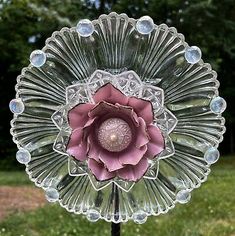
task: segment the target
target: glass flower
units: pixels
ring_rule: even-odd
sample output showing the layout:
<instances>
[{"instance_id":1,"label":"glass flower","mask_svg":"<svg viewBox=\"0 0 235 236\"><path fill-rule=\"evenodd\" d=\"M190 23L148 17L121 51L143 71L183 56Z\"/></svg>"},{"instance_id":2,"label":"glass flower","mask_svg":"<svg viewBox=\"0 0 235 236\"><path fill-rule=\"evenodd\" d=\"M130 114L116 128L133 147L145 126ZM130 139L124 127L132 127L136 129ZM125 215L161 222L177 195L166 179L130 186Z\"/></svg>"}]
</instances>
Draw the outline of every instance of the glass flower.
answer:
<instances>
[{"instance_id":1,"label":"glass flower","mask_svg":"<svg viewBox=\"0 0 235 236\"><path fill-rule=\"evenodd\" d=\"M26 170L32 181L45 190L47 199L52 202L57 201L70 212L85 214L90 221L101 219L114 222L124 222L131 219L138 223L144 223L148 216L165 213L177 203L187 203L191 197L191 191L205 181L210 171L210 165L216 162L219 157L218 145L222 141L225 130L222 114L226 107L226 102L218 94L219 83L216 72L212 70L210 65L202 61L200 48L194 46L190 47L184 40L184 35L177 33L176 28L169 28L165 24L155 25L150 17L144 16L137 20L129 18L124 14L111 13L107 15L101 15L98 20L90 21L86 19L79 21L77 27L66 28L54 33L46 42L46 46L41 50L34 51L30 56L30 65L23 69L17 80L16 97L10 103L10 108L14 115L11 132L19 150L16 155L18 161L26 166Z\"/></svg>"},{"instance_id":2,"label":"glass flower","mask_svg":"<svg viewBox=\"0 0 235 236\"><path fill-rule=\"evenodd\" d=\"M96 70L86 83L78 83L67 88L67 104L62 108L65 112L61 119L65 121L67 125L59 126L65 123L59 119L61 111L57 111L53 114L52 118L55 123L61 130L64 128L72 130L68 138L63 137L63 132L59 133L58 140L55 141L55 147L60 143L61 137L69 142L63 144L65 148L63 151L74 157L84 166L91 171L98 181L92 184L99 190L99 181L108 180L117 177L123 180L131 181L135 182L145 175L151 177L156 177L156 166L151 169L149 161L161 157L168 156L169 152L162 153L165 148L165 144L164 137L170 141L170 138L165 130L158 127L158 116L163 113L168 113L173 120L172 127L176 125L176 118L166 109L162 106L163 102L163 90L144 83L139 78L135 72L129 71L116 75L100 70ZM86 94L87 104L79 99L81 88ZM134 185L127 184L120 187L127 191ZM161 124L167 123L167 119L162 119ZM150 175L151 170L154 175ZM112 181L107 181L108 185ZM85 174L88 171L84 170Z\"/></svg>"}]
</instances>

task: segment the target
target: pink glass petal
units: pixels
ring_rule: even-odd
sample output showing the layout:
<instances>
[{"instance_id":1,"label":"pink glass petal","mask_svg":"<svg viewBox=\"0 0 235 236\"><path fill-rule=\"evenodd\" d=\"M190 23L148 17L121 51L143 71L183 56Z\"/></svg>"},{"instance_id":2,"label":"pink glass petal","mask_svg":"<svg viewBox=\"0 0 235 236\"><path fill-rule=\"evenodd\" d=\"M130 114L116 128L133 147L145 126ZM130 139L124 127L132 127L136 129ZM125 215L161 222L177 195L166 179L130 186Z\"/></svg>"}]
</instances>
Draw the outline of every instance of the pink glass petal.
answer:
<instances>
[{"instance_id":1,"label":"pink glass petal","mask_svg":"<svg viewBox=\"0 0 235 236\"><path fill-rule=\"evenodd\" d=\"M105 102L101 102L97 104L90 110L88 114L90 118L98 117L109 114L115 113L118 108L117 106L110 103Z\"/></svg>"},{"instance_id":2,"label":"pink glass petal","mask_svg":"<svg viewBox=\"0 0 235 236\"><path fill-rule=\"evenodd\" d=\"M102 101L106 101L106 102L114 104L117 103L124 105L126 105L128 101L128 97L124 95L121 91L117 89L110 83L107 84L97 90L98 91L94 94L93 99L96 102L94 103L98 103Z\"/></svg>"},{"instance_id":3,"label":"pink glass petal","mask_svg":"<svg viewBox=\"0 0 235 236\"><path fill-rule=\"evenodd\" d=\"M132 181L137 181L142 178L146 171L147 171L149 164L148 165L148 160L146 158L142 158L138 164L134 166L130 165L128 165L122 169L118 170L116 175L125 180Z\"/></svg>"},{"instance_id":4,"label":"pink glass petal","mask_svg":"<svg viewBox=\"0 0 235 236\"><path fill-rule=\"evenodd\" d=\"M97 118L98 117L96 117L88 119L88 122L87 120L86 124L82 127L87 128L92 125Z\"/></svg>"},{"instance_id":5,"label":"pink glass petal","mask_svg":"<svg viewBox=\"0 0 235 236\"><path fill-rule=\"evenodd\" d=\"M127 105L132 107L139 117L141 117L145 120L146 124L149 124L153 122L153 112L151 102L138 98L134 97L130 97Z\"/></svg>"},{"instance_id":6,"label":"pink glass petal","mask_svg":"<svg viewBox=\"0 0 235 236\"><path fill-rule=\"evenodd\" d=\"M80 128L78 127L83 127L87 122L89 118L88 116L88 112L96 105L93 104L80 104L70 110L68 113L68 118L70 127L73 129Z\"/></svg>"},{"instance_id":7,"label":"pink glass petal","mask_svg":"<svg viewBox=\"0 0 235 236\"><path fill-rule=\"evenodd\" d=\"M143 157L147 150L147 145L145 145L140 148L138 148L133 145L130 149L125 152L121 153L119 153L119 162L124 165L135 165L140 162L140 161Z\"/></svg>"},{"instance_id":8,"label":"pink glass petal","mask_svg":"<svg viewBox=\"0 0 235 236\"><path fill-rule=\"evenodd\" d=\"M90 118L99 117L105 116L106 115L110 117L119 117L125 119L123 120L127 120L124 118L129 118L129 120L132 120L134 125L137 127L139 126L138 116L136 114L132 108L128 106L124 106L116 103L115 105L105 102L101 102L96 105L96 106L92 108L88 114Z\"/></svg>"},{"instance_id":9,"label":"pink glass petal","mask_svg":"<svg viewBox=\"0 0 235 236\"><path fill-rule=\"evenodd\" d=\"M83 133L83 132L82 128L77 128L79 129L74 130L71 135L67 147L67 153L79 160L82 161L86 160L87 156L88 146L87 148L87 143L82 141Z\"/></svg>"},{"instance_id":10,"label":"pink glass petal","mask_svg":"<svg viewBox=\"0 0 235 236\"><path fill-rule=\"evenodd\" d=\"M123 168L123 166L120 162L118 157L118 153L114 153L103 150L102 151L99 156L99 159L103 162L105 166L110 172L115 171L119 169Z\"/></svg>"},{"instance_id":11,"label":"pink glass petal","mask_svg":"<svg viewBox=\"0 0 235 236\"><path fill-rule=\"evenodd\" d=\"M76 159L80 161L83 161L87 159L87 145L83 143L84 144L81 144L77 146L67 149L67 153L72 156Z\"/></svg>"},{"instance_id":12,"label":"pink glass petal","mask_svg":"<svg viewBox=\"0 0 235 236\"><path fill-rule=\"evenodd\" d=\"M148 128L148 133L150 137L150 141L147 145L148 148L146 153L145 156L149 158L154 158L154 156L155 156L164 150L165 146L164 138L159 128L153 125L149 125Z\"/></svg>"},{"instance_id":13,"label":"pink glass petal","mask_svg":"<svg viewBox=\"0 0 235 236\"><path fill-rule=\"evenodd\" d=\"M145 145L149 142L149 137L147 131L146 123L145 122L140 116L138 119L139 126L136 130L136 139L135 144L137 148L139 148Z\"/></svg>"},{"instance_id":14,"label":"pink glass petal","mask_svg":"<svg viewBox=\"0 0 235 236\"><path fill-rule=\"evenodd\" d=\"M88 166L91 171L95 176L98 179L96 180L102 181L110 179L115 177L115 172L110 172L105 168L103 164L99 163L92 159L89 159L88 162Z\"/></svg>"},{"instance_id":15,"label":"pink glass petal","mask_svg":"<svg viewBox=\"0 0 235 236\"><path fill-rule=\"evenodd\" d=\"M93 138L91 134L89 137L88 135L88 146L89 148L88 153L88 157L97 161L97 162L101 162L99 158L100 152L102 151L102 147L101 149L100 145L97 144L97 142L95 142L94 137Z\"/></svg>"},{"instance_id":16,"label":"pink glass petal","mask_svg":"<svg viewBox=\"0 0 235 236\"><path fill-rule=\"evenodd\" d=\"M120 109L118 109L118 113L120 117L124 117L126 116L130 118L131 121L132 119L133 124L137 127L139 126L139 122L137 114L135 112L132 107L128 106L125 106L118 104L115 105Z\"/></svg>"}]
</instances>

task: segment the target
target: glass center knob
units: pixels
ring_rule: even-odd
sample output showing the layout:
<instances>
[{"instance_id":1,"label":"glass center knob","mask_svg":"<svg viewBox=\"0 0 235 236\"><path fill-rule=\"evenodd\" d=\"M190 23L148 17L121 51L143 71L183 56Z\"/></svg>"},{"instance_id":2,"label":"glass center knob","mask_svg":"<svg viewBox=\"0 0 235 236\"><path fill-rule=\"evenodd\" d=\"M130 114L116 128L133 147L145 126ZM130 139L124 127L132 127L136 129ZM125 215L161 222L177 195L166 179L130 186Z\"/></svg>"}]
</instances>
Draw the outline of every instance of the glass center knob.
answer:
<instances>
[{"instance_id":1,"label":"glass center knob","mask_svg":"<svg viewBox=\"0 0 235 236\"><path fill-rule=\"evenodd\" d=\"M110 118L106 120L100 125L100 126L98 130L98 140L101 146L105 149L111 152L119 152L127 148L131 142L132 140L132 132L130 127L127 122L122 119L118 118Z\"/></svg>"}]
</instances>

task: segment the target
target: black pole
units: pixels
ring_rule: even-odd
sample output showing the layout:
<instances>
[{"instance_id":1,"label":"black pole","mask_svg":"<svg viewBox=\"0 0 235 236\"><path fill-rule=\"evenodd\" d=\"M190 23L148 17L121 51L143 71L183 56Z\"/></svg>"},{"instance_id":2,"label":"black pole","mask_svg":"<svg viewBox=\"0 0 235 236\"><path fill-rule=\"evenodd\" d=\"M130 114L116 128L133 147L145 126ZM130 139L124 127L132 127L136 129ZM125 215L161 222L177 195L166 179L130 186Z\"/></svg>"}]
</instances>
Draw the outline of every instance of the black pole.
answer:
<instances>
[{"instance_id":1,"label":"black pole","mask_svg":"<svg viewBox=\"0 0 235 236\"><path fill-rule=\"evenodd\" d=\"M114 217L117 221L119 217L119 197L118 188L114 183L112 189L113 193L114 207L115 208ZM121 224L120 223L116 223L112 222L111 227L111 236L120 236L121 234L120 230L121 226Z\"/></svg>"},{"instance_id":2,"label":"black pole","mask_svg":"<svg viewBox=\"0 0 235 236\"><path fill-rule=\"evenodd\" d=\"M120 230L121 226L120 228L120 223L113 223L112 221L111 228L111 236L120 236Z\"/></svg>"}]
</instances>

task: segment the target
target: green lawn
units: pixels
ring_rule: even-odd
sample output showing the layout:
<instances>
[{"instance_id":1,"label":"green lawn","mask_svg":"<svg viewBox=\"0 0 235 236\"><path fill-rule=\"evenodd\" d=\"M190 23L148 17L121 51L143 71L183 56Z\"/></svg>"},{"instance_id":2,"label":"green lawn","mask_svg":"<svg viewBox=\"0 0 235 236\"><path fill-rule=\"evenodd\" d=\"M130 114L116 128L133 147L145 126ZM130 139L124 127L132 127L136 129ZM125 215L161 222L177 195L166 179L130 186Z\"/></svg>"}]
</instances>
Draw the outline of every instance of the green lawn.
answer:
<instances>
[{"instance_id":1,"label":"green lawn","mask_svg":"<svg viewBox=\"0 0 235 236\"><path fill-rule=\"evenodd\" d=\"M207 181L201 188L195 190L189 204L183 205L177 205L176 208L167 214L156 217L150 217L145 225L135 225L132 221L122 225L122 235L125 236L235 236L235 158L229 157L221 158L219 163L212 167L212 172ZM70 236L101 235L103 236L110 235L110 224L103 221L96 223L89 223L84 217L68 213L62 208L53 204L32 212L24 213L18 213L10 216L0 223L0 235L3 236ZM20 173L10 173L8 174L0 172L0 185L6 184L15 185L30 183L25 178L24 174ZM17 176L17 180L14 180L14 176Z\"/></svg>"},{"instance_id":2,"label":"green lawn","mask_svg":"<svg viewBox=\"0 0 235 236\"><path fill-rule=\"evenodd\" d=\"M7 171L0 171L0 186L2 185L13 186L30 185L34 186L33 185L33 183L29 180L28 176L25 172L21 171L14 171L16 172L11 171L5 172Z\"/></svg>"}]
</instances>

